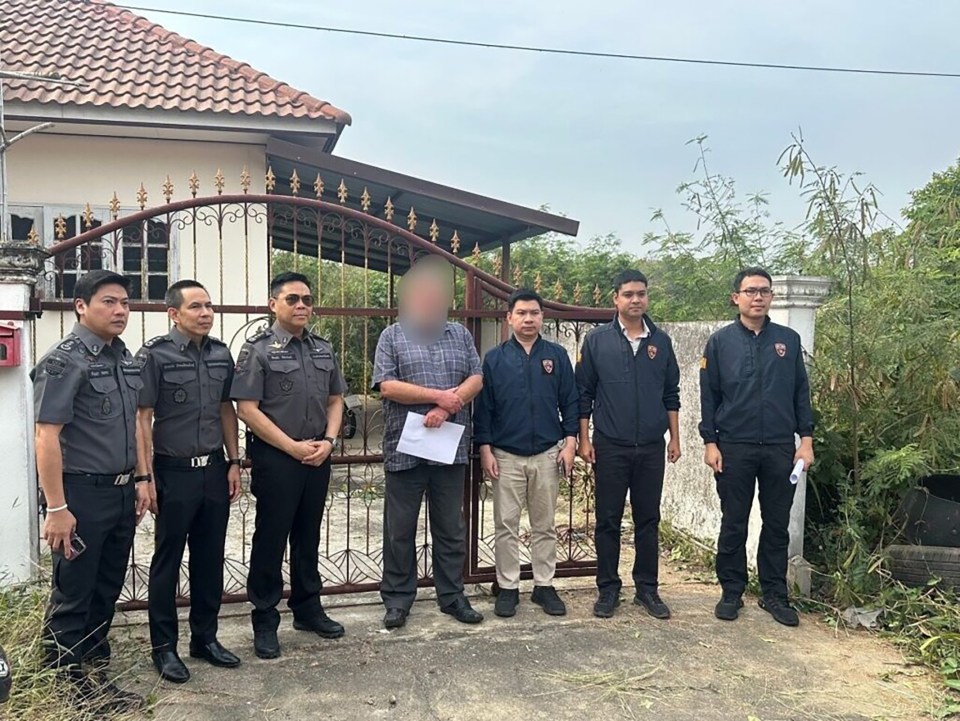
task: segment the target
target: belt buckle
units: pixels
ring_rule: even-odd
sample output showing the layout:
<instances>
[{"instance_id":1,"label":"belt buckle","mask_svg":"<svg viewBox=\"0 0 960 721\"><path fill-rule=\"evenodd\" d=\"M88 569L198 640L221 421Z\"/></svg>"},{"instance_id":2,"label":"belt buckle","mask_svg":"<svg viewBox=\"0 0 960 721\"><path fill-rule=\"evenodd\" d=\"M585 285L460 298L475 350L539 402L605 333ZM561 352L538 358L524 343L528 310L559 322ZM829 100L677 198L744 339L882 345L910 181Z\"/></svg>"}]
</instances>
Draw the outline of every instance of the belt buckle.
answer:
<instances>
[{"instance_id":1,"label":"belt buckle","mask_svg":"<svg viewBox=\"0 0 960 721\"><path fill-rule=\"evenodd\" d=\"M209 462L210 458L210 454L194 457L190 459L191 468L203 468L207 466Z\"/></svg>"},{"instance_id":2,"label":"belt buckle","mask_svg":"<svg viewBox=\"0 0 960 721\"><path fill-rule=\"evenodd\" d=\"M123 473L119 474L115 477L113 485L118 486L122 486L127 484L129 480L129 473Z\"/></svg>"}]
</instances>

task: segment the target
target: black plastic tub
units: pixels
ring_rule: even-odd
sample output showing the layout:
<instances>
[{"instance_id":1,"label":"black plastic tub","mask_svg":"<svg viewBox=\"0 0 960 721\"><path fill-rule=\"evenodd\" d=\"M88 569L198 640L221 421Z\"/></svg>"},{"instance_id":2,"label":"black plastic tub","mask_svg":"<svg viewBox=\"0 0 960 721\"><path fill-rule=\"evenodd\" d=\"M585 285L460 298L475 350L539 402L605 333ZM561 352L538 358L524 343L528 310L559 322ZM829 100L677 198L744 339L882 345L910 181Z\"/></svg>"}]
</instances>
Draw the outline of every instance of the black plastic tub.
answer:
<instances>
[{"instance_id":1,"label":"black plastic tub","mask_svg":"<svg viewBox=\"0 0 960 721\"><path fill-rule=\"evenodd\" d=\"M933 475L920 480L919 487L912 489L905 495L900 511L904 521L904 534L908 542L917 545L947 547L956 548L960 547L960 475Z\"/></svg>"}]
</instances>

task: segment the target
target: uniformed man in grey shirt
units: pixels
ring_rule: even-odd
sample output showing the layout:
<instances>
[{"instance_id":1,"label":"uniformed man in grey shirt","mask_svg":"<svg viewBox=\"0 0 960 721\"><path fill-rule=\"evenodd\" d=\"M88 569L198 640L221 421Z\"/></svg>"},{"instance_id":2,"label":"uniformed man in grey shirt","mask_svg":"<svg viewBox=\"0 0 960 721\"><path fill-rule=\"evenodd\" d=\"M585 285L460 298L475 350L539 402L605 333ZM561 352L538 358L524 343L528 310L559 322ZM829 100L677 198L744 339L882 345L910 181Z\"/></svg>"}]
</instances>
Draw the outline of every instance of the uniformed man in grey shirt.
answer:
<instances>
[{"instance_id":1,"label":"uniformed man in grey shirt","mask_svg":"<svg viewBox=\"0 0 960 721\"><path fill-rule=\"evenodd\" d=\"M155 499L143 459L138 459L137 398L142 385L141 370L120 338L129 318L128 279L107 270L89 271L76 281L74 304L78 322L69 334L41 358L33 371L37 470L47 509L42 534L53 553L52 591L45 621L46 666L58 668L76 687L79 701L96 703L101 710L141 708L144 699L109 682L104 673L110 658L108 635L117 601L123 586L135 528Z\"/></svg>"},{"instance_id":2,"label":"uniformed man in grey shirt","mask_svg":"<svg viewBox=\"0 0 960 721\"><path fill-rule=\"evenodd\" d=\"M155 549L150 568L148 609L153 663L161 677L178 684L189 680L189 671L177 653L178 628L176 594L185 546L189 543L191 657L204 659L216 667L236 667L241 660L217 641L217 621L223 590L224 549L230 504L240 493L240 468L237 415L229 396L234 363L227 345L210 335L214 318L214 306L206 289L196 280L181 280L168 288L165 300L173 327L167 334L149 340L138 353L144 384L139 400L140 429L148 462L152 462L157 501Z\"/></svg>"},{"instance_id":3,"label":"uniformed man in grey shirt","mask_svg":"<svg viewBox=\"0 0 960 721\"><path fill-rule=\"evenodd\" d=\"M238 415L249 428L247 452L252 461L251 491L257 501L247 589L253 607L254 650L258 657L268 659L281 655L277 632L281 618L276 607L283 593L282 562L289 539L291 592L288 604L294 615L294 629L314 632L325 638L338 638L344 634L343 626L329 618L323 610L319 596L322 586L318 565L319 532L331 473L330 458L340 432L345 382L329 342L308 330L314 302L307 276L290 272L278 275L271 281L269 306L277 321L243 345L238 356L231 395L238 403Z\"/></svg>"}]
</instances>

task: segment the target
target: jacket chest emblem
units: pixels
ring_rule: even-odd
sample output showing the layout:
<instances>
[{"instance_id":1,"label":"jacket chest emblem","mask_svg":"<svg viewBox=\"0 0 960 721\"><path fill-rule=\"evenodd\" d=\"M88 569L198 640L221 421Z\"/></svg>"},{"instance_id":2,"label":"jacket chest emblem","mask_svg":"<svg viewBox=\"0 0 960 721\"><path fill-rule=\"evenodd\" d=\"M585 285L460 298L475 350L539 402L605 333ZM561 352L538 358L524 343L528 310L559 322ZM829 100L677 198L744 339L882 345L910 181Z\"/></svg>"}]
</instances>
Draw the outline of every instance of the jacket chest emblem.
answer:
<instances>
[{"instance_id":1,"label":"jacket chest emblem","mask_svg":"<svg viewBox=\"0 0 960 721\"><path fill-rule=\"evenodd\" d=\"M653 345L647 345L647 353L650 360L654 360L657 356L658 350L657 346Z\"/></svg>"},{"instance_id":2,"label":"jacket chest emblem","mask_svg":"<svg viewBox=\"0 0 960 721\"><path fill-rule=\"evenodd\" d=\"M548 375L553 374L554 370L554 363L553 359L542 359L541 364L542 364L543 372Z\"/></svg>"},{"instance_id":3,"label":"jacket chest emblem","mask_svg":"<svg viewBox=\"0 0 960 721\"><path fill-rule=\"evenodd\" d=\"M774 348L778 356L782 358L786 356L787 348L785 344L779 342L774 344Z\"/></svg>"}]
</instances>

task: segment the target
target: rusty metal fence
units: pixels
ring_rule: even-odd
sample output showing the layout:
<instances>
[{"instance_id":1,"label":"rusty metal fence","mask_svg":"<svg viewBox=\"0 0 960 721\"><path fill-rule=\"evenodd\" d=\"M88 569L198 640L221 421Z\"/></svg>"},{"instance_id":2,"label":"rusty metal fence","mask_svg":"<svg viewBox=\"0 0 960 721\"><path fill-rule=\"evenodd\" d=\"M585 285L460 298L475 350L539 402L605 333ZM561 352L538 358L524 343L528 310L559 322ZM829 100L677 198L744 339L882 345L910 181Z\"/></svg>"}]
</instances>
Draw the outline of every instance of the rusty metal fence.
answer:
<instances>
[{"instance_id":1,"label":"rusty metal fence","mask_svg":"<svg viewBox=\"0 0 960 721\"><path fill-rule=\"evenodd\" d=\"M359 196L359 208L347 207L348 188L342 180L336 191L337 202L325 200L322 180L314 184L314 197L303 197L296 170L286 185L291 195L274 194L276 179L269 170L265 180L266 194L249 194L251 179L246 170L240 175L241 194L224 194L225 178L219 173L213 182L218 194L201 198L196 175L187 180L191 198L174 201L172 181L163 183L164 204L150 208L143 184L135 194L137 207L126 211L115 194L104 208L87 205L71 217L57 216L45 280L39 285L33 308L43 316L32 324L33 346L39 355L73 327L72 285L84 271L110 267L132 279L131 318L124 340L133 352L146 340L168 330L162 296L168 283L191 276L206 285L217 304L216 332L237 353L242 342L268 323L266 301L269 276L281 270L297 270L311 277L315 294L314 328L333 342L348 380L353 423L345 424L340 452L332 460L334 468L323 521L320 562L325 594L376 590L381 574L383 490L382 449L382 413L378 397L370 390L373 358L379 332L396 318L394 282L420 255L439 254L451 262L455 302L450 315L469 327L481 352L503 338L504 299L514 288L503 279L480 269L481 252L477 246L465 258L456 229L448 238L440 238L437 223L418 219L414 208L398 209L388 196L376 212L366 188ZM572 480L563 486L557 514L558 575L587 575L595 573L591 470L579 466ZM492 492L474 456L465 481L464 512L468 528L467 583L494 581ZM233 507L226 546L225 601L245 601L246 573L256 509L245 469L242 495ZM563 344L575 359L587 330L610 316L607 310L569 305L549 300L544 334ZM152 519L147 518L138 530L121 603L128 609L144 607L153 541ZM421 585L431 585L430 537L423 508L418 560ZM182 603L189 601L185 568L179 591ZM505 278L523 278L513 266L500 274ZM502 269L503 256L494 250L493 268Z\"/></svg>"}]
</instances>

